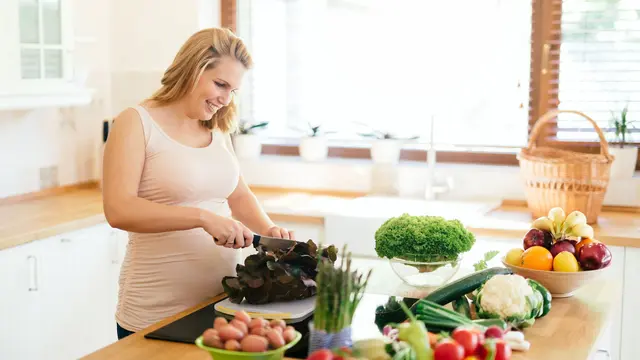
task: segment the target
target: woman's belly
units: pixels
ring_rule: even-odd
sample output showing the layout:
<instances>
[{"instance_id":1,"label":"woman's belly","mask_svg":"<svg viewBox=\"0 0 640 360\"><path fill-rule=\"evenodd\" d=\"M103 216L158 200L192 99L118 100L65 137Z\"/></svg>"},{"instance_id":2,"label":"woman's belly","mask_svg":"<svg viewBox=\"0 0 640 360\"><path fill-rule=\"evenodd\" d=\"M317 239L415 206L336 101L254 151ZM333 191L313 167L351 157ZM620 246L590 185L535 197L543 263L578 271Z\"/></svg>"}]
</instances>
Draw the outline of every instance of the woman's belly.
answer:
<instances>
[{"instance_id":1,"label":"woman's belly","mask_svg":"<svg viewBox=\"0 0 640 360\"><path fill-rule=\"evenodd\" d=\"M222 292L223 288L221 283L223 276L234 276L237 263L242 262L240 249L229 249L216 245L210 235L200 228L192 230L154 234L130 234L130 240L124 262L121 269L118 307L116 316L121 326L133 331L137 331L197 304Z\"/></svg>"}]
</instances>

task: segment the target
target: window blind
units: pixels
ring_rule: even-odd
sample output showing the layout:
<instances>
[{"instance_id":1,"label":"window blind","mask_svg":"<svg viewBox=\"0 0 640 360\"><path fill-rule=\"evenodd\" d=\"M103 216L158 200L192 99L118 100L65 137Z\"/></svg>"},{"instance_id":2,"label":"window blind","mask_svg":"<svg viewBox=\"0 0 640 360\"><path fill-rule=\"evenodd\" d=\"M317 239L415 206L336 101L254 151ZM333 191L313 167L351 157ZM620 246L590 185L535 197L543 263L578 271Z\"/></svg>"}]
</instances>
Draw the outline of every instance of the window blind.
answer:
<instances>
[{"instance_id":1,"label":"window blind","mask_svg":"<svg viewBox=\"0 0 640 360\"><path fill-rule=\"evenodd\" d=\"M620 116L624 108L628 108L627 119L638 121L635 126L640 129L640 0L554 0L550 12L551 18L550 55L548 59L550 71L555 71L557 76L552 76L549 88L552 100L557 94L557 108L561 109L581 111L596 121L601 129L606 132L609 141L614 139L612 119ZM561 115L557 118L557 138L561 140L576 141L597 141L597 136L591 125L583 119L574 115ZM640 142L640 130L633 129L627 141Z\"/></svg>"}]
</instances>

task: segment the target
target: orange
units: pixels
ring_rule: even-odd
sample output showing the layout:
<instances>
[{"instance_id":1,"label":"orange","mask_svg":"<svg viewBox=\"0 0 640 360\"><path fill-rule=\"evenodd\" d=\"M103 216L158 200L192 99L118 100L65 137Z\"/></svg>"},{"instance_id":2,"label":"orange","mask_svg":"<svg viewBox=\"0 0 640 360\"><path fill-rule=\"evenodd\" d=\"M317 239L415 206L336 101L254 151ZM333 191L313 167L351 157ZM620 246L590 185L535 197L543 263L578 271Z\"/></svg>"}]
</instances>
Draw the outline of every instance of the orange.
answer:
<instances>
[{"instance_id":1,"label":"orange","mask_svg":"<svg viewBox=\"0 0 640 360\"><path fill-rule=\"evenodd\" d=\"M549 250L541 246L533 246L524 251L522 255L522 267L531 269L551 271L553 268L553 257Z\"/></svg>"}]
</instances>

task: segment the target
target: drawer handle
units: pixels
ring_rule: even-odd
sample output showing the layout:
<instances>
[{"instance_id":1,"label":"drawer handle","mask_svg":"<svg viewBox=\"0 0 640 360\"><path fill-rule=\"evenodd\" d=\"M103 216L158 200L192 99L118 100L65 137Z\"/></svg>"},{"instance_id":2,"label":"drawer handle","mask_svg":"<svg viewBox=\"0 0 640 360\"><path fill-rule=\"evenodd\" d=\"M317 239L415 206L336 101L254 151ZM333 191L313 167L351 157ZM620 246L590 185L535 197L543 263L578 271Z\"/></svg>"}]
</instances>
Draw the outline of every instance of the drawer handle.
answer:
<instances>
[{"instance_id":1,"label":"drawer handle","mask_svg":"<svg viewBox=\"0 0 640 360\"><path fill-rule=\"evenodd\" d=\"M597 353L602 353L606 354L607 358L607 359L611 359L611 356L608 350L602 349L600 349L595 352Z\"/></svg>"},{"instance_id":2,"label":"drawer handle","mask_svg":"<svg viewBox=\"0 0 640 360\"><path fill-rule=\"evenodd\" d=\"M37 275L38 271L37 259L35 256L31 255L27 257L27 259L29 263L29 291L38 291L38 277Z\"/></svg>"}]
</instances>

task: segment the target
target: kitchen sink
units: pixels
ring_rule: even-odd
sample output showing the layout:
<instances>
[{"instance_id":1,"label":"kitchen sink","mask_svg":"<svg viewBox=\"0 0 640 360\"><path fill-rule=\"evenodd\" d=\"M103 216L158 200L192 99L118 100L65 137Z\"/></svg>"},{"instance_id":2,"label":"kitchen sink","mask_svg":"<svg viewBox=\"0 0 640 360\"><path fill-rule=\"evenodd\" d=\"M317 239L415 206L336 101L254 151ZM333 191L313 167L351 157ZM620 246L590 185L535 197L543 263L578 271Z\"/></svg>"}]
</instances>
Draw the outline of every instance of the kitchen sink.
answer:
<instances>
[{"instance_id":1,"label":"kitchen sink","mask_svg":"<svg viewBox=\"0 0 640 360\"><path fill-rule=\"evenodd\" d=\"M500 206L500 201L489 202L485 201L480 202L425 200L421 199L387 196L366 196L351 200L338 209L325 215L325 238L340 249L346 244L348 250L357 256L372 257L377 257L375 250L375 232L387 219L407 213L411 215L424 215L441 216L448 219L458 219L464 224Z\"/></svg>"}]
</instances>

